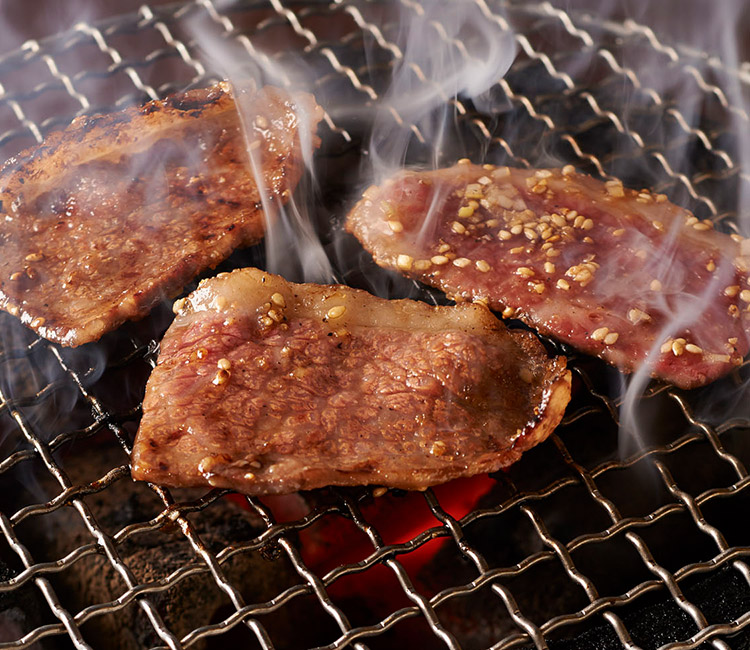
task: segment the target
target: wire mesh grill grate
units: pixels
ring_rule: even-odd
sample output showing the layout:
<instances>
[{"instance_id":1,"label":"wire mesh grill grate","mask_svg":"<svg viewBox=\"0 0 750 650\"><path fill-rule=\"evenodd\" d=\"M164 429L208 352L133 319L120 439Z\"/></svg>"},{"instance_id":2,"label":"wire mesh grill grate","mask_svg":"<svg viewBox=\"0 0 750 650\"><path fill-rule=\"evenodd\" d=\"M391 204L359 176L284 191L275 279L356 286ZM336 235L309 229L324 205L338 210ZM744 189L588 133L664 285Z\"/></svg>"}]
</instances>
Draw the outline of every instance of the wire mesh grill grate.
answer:
<instances>
[{"instance_id":1,"label":"wire mesh grill grate","mask_svg":"<svg viewBox=\"0 0 750 650\"><path fill-rule=\"evenodd\" d=\"M0 578L0 623L7 626L0 648L95 647L119 629L119 647L212 647L241 640L251 647L394 647L503 648L591 647L732 648L740 631L750 626L750 534L742 520L750 492L750 419L735 407L747 366L711 389L687 393L657 384L647 388L639 402L657 422L644 444L619 454L620 375L565 348L579 388L563 423L554 436L507 471L461 488L478 493L469 508L456 502L450 488L373 498L373 490L330 489L284 500L241 497L223 490L181 491L130 483L128 459L145 383L170 314L162 307L142 323L130 324L86 349L64 350L37 338L5 314L0 315ZM630 185L652 187L730 231L737 231L736 195L750 185L730 133L750 120L741 103L724 91L729 86L748 92L748 65L732 70L705 54L664 43L647 27L631 22L616 24L534 3L480 4L487 19L514 31L519 54L507 76L492 89L508 106L500 121L460 99L452 99L459 150L440 150L414 127L412 158L471 156L528 167L553 158L602 176L620 176ZM382 96L394 64L404 56L396 41L395 3L354 1L332 3L258 2L215 3L197 0L90 25L24 48L0 60L0 149L6 159L79 114L110 110L214 79L210 54L194 36L204 30L259 68L290 70L300 60L312 73L314 93L327 111L319 160L323 215L341 214L354 191L347 173L361 162L363 131L339 103L367 112ZM640 65L635 53L645 50L685 83L681 91L698 97L705 114L697 124ZM228 267L262 262L262 250L249 250L231 257ZM708 582L732 587L723 607L714 607ZM401 0L400 11L418 12L418 4ZM448 42L458 56L469 56L459 42ZM341 268L343 279L355 284L362 279ZM392 518L414 522L410 528L393 527ZM434 293L419 289L419 298L436 300ZM448 38L436 23L433 38ZM330 223L320 236L330 242ZM582 645L564 645L574 635ZM391 118L404 122L394 106Z\"/></svg>"}]
</instances>

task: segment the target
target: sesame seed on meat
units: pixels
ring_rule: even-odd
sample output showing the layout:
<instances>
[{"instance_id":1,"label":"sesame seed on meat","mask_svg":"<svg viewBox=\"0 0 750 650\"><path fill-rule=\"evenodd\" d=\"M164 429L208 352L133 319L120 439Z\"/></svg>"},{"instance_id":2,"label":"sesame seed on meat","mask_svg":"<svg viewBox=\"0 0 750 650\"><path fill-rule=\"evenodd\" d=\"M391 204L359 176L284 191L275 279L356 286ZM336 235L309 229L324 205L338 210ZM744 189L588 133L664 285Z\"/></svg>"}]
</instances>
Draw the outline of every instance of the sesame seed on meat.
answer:
<instances>
[{"instance_id":1,"label":"sesame seed on meat","mask_svg":"<svg viewBox=\"0 0 750 650\"><path fill-rule=\"evenodd\" d=\"M397 173L375 193L367 193L373 206L387 200L405 228L392 242L381 238L371 226L371 208L363 200L349 213L346 226L383 267L395 267L411 277L440 288L457 301L483 300L506 317L518 317L539 331L595 355L629 373L646 364L649 374L684 387L701 386L729 372L750 349L750 281L750 257L742 255L741 236L718 233L710 220L702 220L649 189L631 189L615 178L602 182L575 171L572 165L559 169L485 168L465 160L453 167L424 172L408 170ZM433 258L439 241L455 256L452 264L441 264L439 273L403 267L397 260L398 253ZM739 339L727 356L723 346L728 338ZM671 325L674 312L682 314L680 322ZM429 229L423 228L426 217L432 220ZM663 334L670 334L668 347Z\"/></svg>"}]
</instances>

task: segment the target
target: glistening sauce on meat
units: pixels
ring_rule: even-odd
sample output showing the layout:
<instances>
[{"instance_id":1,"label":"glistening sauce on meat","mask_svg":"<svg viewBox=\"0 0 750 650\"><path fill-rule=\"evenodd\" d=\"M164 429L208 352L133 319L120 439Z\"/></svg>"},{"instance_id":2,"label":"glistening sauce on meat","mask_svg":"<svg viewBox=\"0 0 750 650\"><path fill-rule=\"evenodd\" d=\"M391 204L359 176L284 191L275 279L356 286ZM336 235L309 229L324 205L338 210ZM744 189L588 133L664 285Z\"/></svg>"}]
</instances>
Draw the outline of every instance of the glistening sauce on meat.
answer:
<instances>
[{"instance_id":1,"label":"glistening sauce on meat","mask_svg":"<svg viewBox=\"0 0 750 650\"><path fill-rule=\"evenodd\" d=\"M527 170L475 165L463 161L451 168L425 172L402 171L379 187L371 187L350 213L346 226L373 255L377 263L439 288L456 300L480 300L507 317L517 317L538 330L631 372L645 364L649 374L686 388L705 384L730 371L748 351L749 258L742 256L741 244L668 201L664 195L626 189L619 181L601 182L566 167L561 170Z\"/></svg>"},{"instance_id":2,"label":"glistening sauce on meat","mask_svg":"<svg viewBox=\"0 0 750 650\"><path fill-rule=\"evenodd\" d=\"M80 117L64 130L50 135L42 145L8 162L0 176L0 297L0 305L49 340L72 346L92 341L129 319L141 317L163 298L172 296L202 270L216 266L236 248L260 241L264 231L260 184L273 202L284 202L302 174L300 128L314 131L322 112L309 94L292 96L271 86L251 93L246 106L255 117L244 138L229 85L222 83L207 89L194 90L114 114ZM248 146L257 159L260 178L255 178L249 163Z\"/></svg>"},{"instance_id":3,"label":"glistening sauce on meat","mask_svg":"<svg viewBox=\"0 0 750 650\"><path fill-rule=\"evenodd\" d=\"M205 281L190 297L176 304L177 317L162 341L160 357L147 386L142 419L133 450L133 477L174 486L206 485L228 487L250 494L283 493L329 485L371 484L414 489L504 467L517 460L525 450L545 439L559 422L570 396L570 374L563 358L549 359L540 343L529 332L509 331L483 306L432 307L415 301L386 301L344 286L298 285L258 270L246 268Z\"/></svg>"}]
</instances>

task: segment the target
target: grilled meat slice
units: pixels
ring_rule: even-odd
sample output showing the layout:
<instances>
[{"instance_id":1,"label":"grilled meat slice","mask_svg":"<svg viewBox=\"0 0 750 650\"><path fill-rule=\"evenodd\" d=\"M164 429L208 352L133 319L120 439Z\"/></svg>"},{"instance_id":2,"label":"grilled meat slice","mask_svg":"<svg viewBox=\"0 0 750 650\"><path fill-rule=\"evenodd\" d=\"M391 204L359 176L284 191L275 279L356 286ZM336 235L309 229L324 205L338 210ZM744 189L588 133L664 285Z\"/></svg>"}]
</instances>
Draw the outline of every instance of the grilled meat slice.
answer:
<instances>
[{"instance_id":1,"label":"grilled meat slice","mask_svg":"<svg viewBox=\"0 0 750 650\"><path fill-rule=\"evenodd\" d=\"M561 170L528 170L473 165L464 161L453 167L429 172L401 171L380 187L370 187L348 216L347 227L381 265L441 289L455 300L483 300L506 317L515 317L542 332L630 372L642 367L652 376L685 388L703 385L727 373L748 352L748 257L743 257L741 244L655 193L626 189L617 181L603 183L566 167Z\"/></svg>"},{"instance_id":2,"label":"grilled meat slice","mask_svg":"<svg viewBox=\"0 0 750 650\"><path fill-rule=\"evenodd\" d=\"M529 332L509 331L482 305L435 307L412 301L387 301L348 287L295 284L256 269L245 269L204 281L190 297L174 304L178 315L162 341L158 363L147 384L142 419L133 450L133 477L171 486L207 485L232 488L248 494L284 493L330 485L376 484L407 489L422 488L458 477L497 470L516 461L524 451L545 439L559 422L570 396L570 374L562 357L549 360L541 344Z\"/></svg>"},{"instance_id":3,"label":"grilled meat slice","mask_svg":"<svg viewBox=\"0 0 750 650\"><path fill-rule=\"evenodd\" d=\"M243 108L256 117L244 136L229 84L221 83L210 88L190 91L113 114L77 118L68 128L49 136L42 145L8 162L0 175L1 224L0 229L0 305L46 338L72 347L95 340L126 320L142 317L160 300L174 295L199 272L224 260L236 248L260 241L264 231L260 192L265 191L271 203L286 199L302 173L300 130L314 131L322 113L310 95L291 96L273 87L243 93Z\"/></svg>"}]
</instances>

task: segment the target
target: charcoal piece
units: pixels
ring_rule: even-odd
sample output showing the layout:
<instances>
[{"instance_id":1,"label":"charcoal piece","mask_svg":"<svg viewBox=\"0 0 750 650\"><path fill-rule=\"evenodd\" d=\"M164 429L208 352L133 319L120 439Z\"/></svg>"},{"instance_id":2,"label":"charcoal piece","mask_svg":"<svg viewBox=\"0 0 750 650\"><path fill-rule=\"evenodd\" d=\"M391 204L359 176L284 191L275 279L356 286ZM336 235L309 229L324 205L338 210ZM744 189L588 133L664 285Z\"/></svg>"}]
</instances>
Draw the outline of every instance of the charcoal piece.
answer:
<instances>
[{"instance_id":1,"label":"charcoal piece","mask_svg":"<svg viewBox=\"0 0 750 650\"><path fill-rule=\"evenodd\" d=\"M11 591L0 593L0 643L14 642L46 622L43 618L39 600L33 590L35 589L33 583L27 583ZM18 572L0 559L0 583L4 583L16 576ZM54 646L50 640L40 640L28 646L28 650L51 650Z\"/></svg>"},{"instance_id":2,"label":"charcoal piece","mask_svg":"<svg viewBox=\"0 0 750 650\"><path fill-rule=\"evenodd\" d=\"M148 595L169 630L179 638L202 626L222 620L233 611L229 598L217 585L211 573L205 571L170 585L168 589ZM156 530L135 534L117 546L118 553L139 584L161 580L197 558L177 524L171 523ZM107 603L121 596L128 589L116 568L102 553L79 561L51 578L64 604L72 614L92 605ZM162 510L162 504L145 484L136 484L126 476L97 493L84 498L99 525L111 535L129 525L148 522ZM247 603L263 603L296 582L284 560L269 560L260 552L243 552L235 555L222 565L225 574ZM118 611L89 619L81 628L85 639L96 647L115 647L128 650L163 644L141 607L133 603ZM221 498L199 512L188 515L205 546L215 553L228 546L252 539L262 530L260 521L247 511ZM34 518L28 543L44 559L60 559L74 548L94 542L79 515L68 506ZM122 462L125 457L120 449L97 449L96 454L88 455L79 450L63 466L74 485L88 484ZM263 621L275 641L286 630L293 629L284 610ZM180 493L184 501L196 498L200 492ZM190 647L205 648L207 642L201 641ZM255 636L246 630L245 641Z\"/></svg>"},{"instance_id":3,"label":"charcoal piece","mask_svg":"<svg viewBox=\"0 0 750 650\"><path fill-rule=\"evenodd\" d=\"M677 605L670 595L666 593L648 605L635 607L627 613L618 611L635 644L645 649L657 648L667 644L685 640L699 631L691 617ZM685 597L702 611L710 624L735 620L750 609L750 588L742 576L731 567L724 567L684 590ZM594 627L575 638L549 643L550 650L618 650L622 647L612 628L608 624ZM745 630L725 639L733 650L750 650L750 631ZM713 643L707 642L698 646L698 650L711 650ZM530 646L522 650L532 650Z\"/></svg>"}]
</instances>

